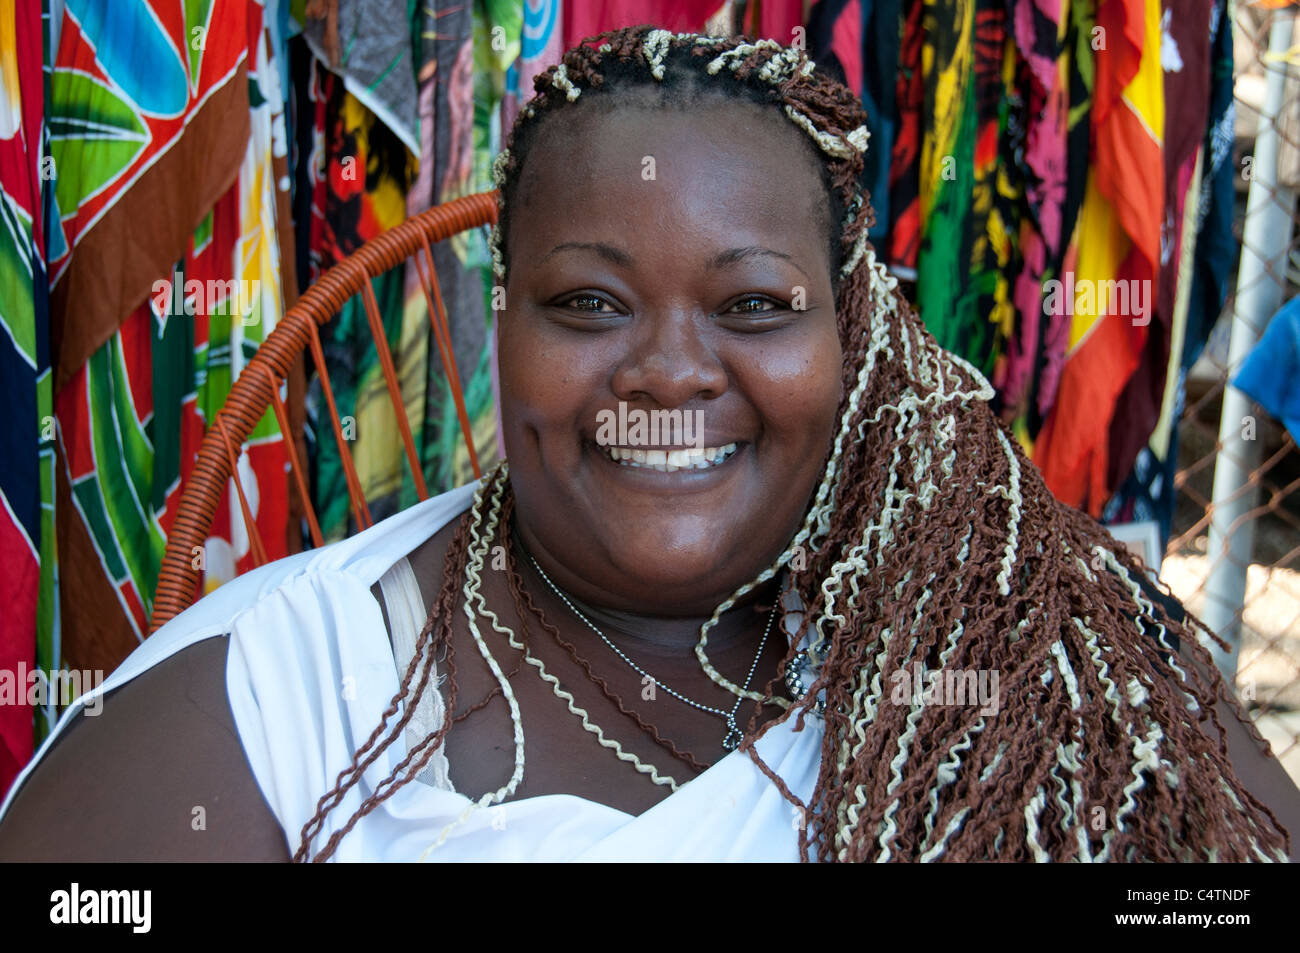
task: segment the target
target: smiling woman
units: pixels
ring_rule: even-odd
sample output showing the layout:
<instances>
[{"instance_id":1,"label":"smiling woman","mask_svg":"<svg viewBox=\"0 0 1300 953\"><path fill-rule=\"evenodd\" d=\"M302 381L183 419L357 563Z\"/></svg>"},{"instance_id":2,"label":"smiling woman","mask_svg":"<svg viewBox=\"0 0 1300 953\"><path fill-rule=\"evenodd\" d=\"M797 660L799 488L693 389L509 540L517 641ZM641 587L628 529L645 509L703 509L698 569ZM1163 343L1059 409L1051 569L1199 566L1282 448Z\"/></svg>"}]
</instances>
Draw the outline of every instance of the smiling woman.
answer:
<instances>
[{"instance_id":1,"label":"smiling woman","mask_svg":"<svg viewBox=\"0 0 1300 953\"><path fill-rule=\"evenodd\" d=\"M928 335L865 239L873 213L858 184L868 140L861 103L791 47L636 28L589 39L540 76L495 168L503 206L492 241L500 310L501 413L508 465L333 546L271 565L227 585L160 630L103 687L117 698L92 728L65 724L0 814L0 856L71 854L335 859L1283 860L1300 799L1218 678L1191 620L1093 520L1060 504L988 408L989 382ZM82 757L114 772L95 808L67 820ZM220 801L220 841L176 831L176 819ZM129 849L99 827L94 813L139 818ZM943 691L919 690L925 672Z\"/></svg>"}]
</instances>

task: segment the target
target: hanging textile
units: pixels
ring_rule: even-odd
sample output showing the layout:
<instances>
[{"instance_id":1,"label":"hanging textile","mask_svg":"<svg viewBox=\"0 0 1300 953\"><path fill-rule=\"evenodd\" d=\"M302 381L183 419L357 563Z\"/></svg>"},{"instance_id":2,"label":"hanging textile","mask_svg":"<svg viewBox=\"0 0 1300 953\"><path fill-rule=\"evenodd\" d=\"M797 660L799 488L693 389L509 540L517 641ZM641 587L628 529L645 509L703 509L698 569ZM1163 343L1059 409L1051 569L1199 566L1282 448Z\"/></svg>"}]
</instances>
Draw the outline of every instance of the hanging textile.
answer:
<instances>
[{"instance_id":1,"label":"hanging textile","mask_svg":"<svg viewBox=\"0 0 1300 953\"><path fill-rule=\"evenodd\" d=\"M1084 3L1068 3L1068 25L1065 29L1065 63L1063 67L1068 76L1068 116L1065 134L1065 177L1056 256L1059 264L1054 274L1045 266L1043 285L1052 280L1060 281L1076 269L1078 248L1071 240L1076 234L1088 179L1092 137L1092 101L1095 78L1094 45L1099 44L1102 35L1097 32L1094 6ZM1023 444L1034 450L1033 459L1040 459L1035 442L1050 411L1055 405L1062 372L1065 365L1073 319L1073 295L1045 293L1040 287L1040 302L1034 312L1043 316L1034 354L1033 369L1023 415L1014 425ZM1014 392L1008 399L1014 406Z\"/></svg>"},{"instance_id":2,"label":"hanging textile","mask_svg":"<svg viewBox=\"0 0 1300 953\"><path fill-rule=\"evenodd\" d=\"M311 195L298 194L299 222L308 221L308 268L303 278L310 282L372 238L405 220L406 194L416 161L403 142L351 93L340 79L312 57L305 65L309 74L300 89L300 116L310 117L316 152L306 160L324 173L313 178ZM378 520L398 509L398 492L406 465L399 432L362 300L355 295L321 331L323 351L342 425L373 518ZM308 412L315 434L314 500L323 535L331 541L357 529L347 510L349 498L339 449L328 421L328 411L317 378L308 392ZM412 374L424 369L403 352L402 317L403 284L401 271L389 271L372 282L388 342L407 392Z\"/></svg>"},{"instance_id":3,"label":"hanging textile","mask_svg":"<svg viewBox=\"0 0 1300 953\"><path fill-rule=\"evenodd\" d=\"M48 286L45 262L49 163L45 162L43 40L39 5L0 1L0 199L0 379L0 396L8 416L0 435L0 562L5 570L0 577L0 671L14 675L0 709L0 790L4 792L52 725L55 708L51 699L29 698L27 679L16 679L17 672L56 668L59 655L57 613L54 592L56 572L53 497L53 428L49 344ZM33 734L33 706L42 708Z\"/></svg>"},{"instance_id":4,"label":"hanging textile","mask_svg":"<svg viewBox=\"0 0 1300 953\"><path fill-rule=\"evenodd\" d=\"M503 72L520 47L493 38L492 26L518 37L519 20L506 3L481 7L477 28L473 9L461 4L422 4L418 30L420 87L416 94L418 154L343 82L315 59L297 64L300 115L314 130L298 137L308 154L307 167L325 171L308 179L311 193L298 195L299 221L308 220L306 274L310 280L375 236L428 207L491 188L491 112L500 101ZM326 362L345 432L372 518L380 519L415 502L415 489L361 300L354 297L322 332ZM403 401L430 492L439 492L474 478L447 378L431 336L427 305L414 265L388 272L372 282L398 375ZM433 246L435 268L472 431L484 465L495 458L496 431L487 318L489 258L485 234L478 229ZM324 537L335 540L354 530L339 450L328 423L318 380L309 390L308 411L314 433L314 497ZM486 51L485 83L475 84L475 46Z\"/></svg>"},{"instance_id":5,"label":"hanging textile","mask_svg":"<svg viewBox=\"0 0 1300 953\"><path fill-rule=\"evenodd\" d=\"M1021 269L1014 279L1013 300L1019 318L1007 343L1007 350L995 367L993 382L999 393L1002 419L1011 424L1028 451L1039 424L1031 418L1029 406L1045 328L1042 307L1044 282L1058 275L1063 239L1063 217L1068 179L1067 140L1069 131L1071 47L1068 42L1070 19L1062 14L1061 0L1020 0L1012 5L1011 19L1017 52L1027 67L1024 74L1027 101L1025 143L1023 152L1025 205L1020 223Z\"/></svg>"},{"instance_id":6,"label":"hanging textile","mask_svg":"<svg viewBox=\"0 0 1300 953\"><path fill-rule=\"evenodd\" d=\"M337 0L334 5L328 16L313 16L314 5L308 4L301 34L317 59L343 78L345 88L388 128L414 155L420 153L417 132L418 111L415 74L412 58L412 5L408 0Z\"/></svg>"},{"instance_id":7,"label":"hanging textile","mask_svg":"<svg viewBox=\"0 0 1300 953\"><path fill-rule=\"evenodd\" d=\"M1211 8L1210 99L1208 124L1203 142L1204 160L1197 211L1194 273L1188 306L1186 341L1182 354L1182 366L1189 369L1200 355L1226 300L1228 285L1237 253L1237 242L1232 233L1232 223L1236 169L1233 161L1235 126L1233 27L1226 0L1217 0Z\"/></svg>"},{"instance_id":8,"label":"hanging textile","mask_svg":"<svg viewBox=\"0 0 1300 953\"><path fill-rule=\"evenodd\" d=\"M925 33L920 64L925 91L919 171L920 242L917 257L917 301L923 321L942 346L966 359L989 376L1014 319L1006 273L1018 258L1010 205L1018 201L1016 177L1007 167L1008 149L1017 148L1004 137L1018 136L1023 127L1022 106L1011 97L1015 65L1003 6L984 0L932 3L923 5Z\"/></svg>"},{"instance_id":9,"label":"hanging textile","mask_svg":"<svg viewBox=\"0 0 1300 953\"><path fill-rule=\"evenodd\" d=\"M1113 419L1109 437L1107 487L1117 486L1129 472L1156 425L1164 403L1172 341L1186 315L1174 313L1183 244L1185 195L1201 145L1209 108L1209 35L1212 0L1178 0L1176 17L1169 0L1165 0L1161 10L1159 42L1165 115L1162 149L1164 192L1159 232L1158 256L1154 266L1152 308L1146 328L1146 339L1134 371L1116 401L1124 412Z\"/></svg>"},{"instance_id":10,"label":"hanging textile","mask_svg":"<svg viewBox=\"0 0 1300 953\"><path fill-rule=\"evenodd\" d=\"M889 231L891 216L889 183L890 163L898 117L895 95L895 83L898 70L901 0L861 0L848 5L848 15L852 16L854 7L860 7L860 31L851 29L835 30L838 19L831 21L831 49L840 61L852 64L846 71L850 77L857 75L861 77L857 88L868 116L867 123L872 132L864 164L862 183L870 196L877 220L869 232L869 238L876 247L880 247ZM810 24L810 49L816 61L826 42ZM813 17L829 4L824 0L813 7Z\"/></svg>"},{"instance_id":11,"label":"hanging textile","mask_svg":"<svg viewBox=\"0 0 1300 953\"><path fill-rule=\"evenodd\" d=\"M156 278L167 273L189 234L236 177L249 129L247 60L249 11L260 7L249 0L198 0L182 4L157 0L63 0L47 111L53 157L58 176L55 192L60 218L51 220L50 267L54 389L59 392L146 296Z\"/></svg>"},{"instance_id":12,"label":"hanging textile","mask_svg":"<svg viewBox=\"0 0 1300 953\"><path fill-rule=\"evenodd\" d=\"M861 0L818 0L809 10L805 46L818 67L837 77L859 97L863 95L863 28L866 15ZM874 140L876 124L868 122ZM889 73L892 87L892 69Z\"/></svg>"},{"instance_id":13,"label":"hanging textile","mask_svg":"<svg viewBox=\"0 0 1300 953\"><path fill-rule=\"evenodd\" d=\"M1106 45L1097 52L1092 121L1096 153L1076 234L1077 258L1072 281L1065 284L1065 302L1073 308L1069 350L1055 404L1035 446L1035 458L1055 495L1097 517L1111 491L1108 476L1108 433L1119 396L1138 363L1153 309L1152 288L1159 264L1161 227L1164 217L1164 192L1147 184L1163 180L1164 93L1161 60L1161 0L1106 0L1098 10L1098 27L1105 29Z\"/></svg>"},{"instance_id":14,"label":"hanging textile","mask_svg":"<svg viewBox=\"0 0 1300 953\"><path fill-rule=\"evenodd\" d=\"M1266 412L1284 424L1294 439L1300 440L1300 297L1295 297L1283 305L1271 319L1261 338L1248 355L1234 378L1233 385L1261 405Z\"/></svg>"},{"instance_id":15,"label":"hanging textile","mask_svg":"<svg viewBox=\"0 0 1300 953\"><path fill-rule=\"evenodd\" d=\"M902 25L895 93L899 119L891 154L889 182L890 231L885 245L887 258L892 271L910 279L915 280L919 250L921 222L920 191L920 167L922 138L921 119L925 96L925 77L921 61L923 44L922 15L925 8L923 0L902 0Z\"/></svg>"},{"instance_id":16,"label":"hanging textile","mask_svg":"<svg viewBox=\"0 0 1300 953\"><path fill-rule=\"evenodd\" d=\"M525 0L522 6L522 19L515 17L520 8L513 4L490 4L483 24L492 36L494 27L502 27L500 49L489 40L483 55L488 61L489 70L480 74L481 61L476 62L476 94L480 75L489 76L519 44L517 57L508 63L501 94L501 106L498 113L490 113L488 123L490 156L495 156L502 146L502 139L512 126L522 103L533 95L532 79L551 65L558 63L565 49L563 45L564 0ZM484 49L484 44L477 42L476 51Z\"/></svg>"},{"instance_id":17,"label":"hanging textile","mask_svg":"<svg viewBox=\"0 0 1300 953\"><path fill-rule=\"evenodd\" d=\"M500 104L503 65L517 58L519 49L512 40L522 30L516 9L503 0L470 6L443 0L428 5L426 16L437 18L438 30L425 27L422 55L424 63L454 64L453 79L435 84L429 95L433 115L427 150L421 157L421 169L428 169L430 202L442 204L463 196L492 189L491 163L494 156L491 127ZM468 418L482 468L496 461L498 448L490 340L491 264L486 227L463 232L433 247L434 261ZM475 478L437 345L429 341L421 455L431 494L448 490ZM475 47L482 49L486 41L487 49L479 60L495 78L487 82L474 82ZM431 333L422 294L414 307L427 342ZM413 301L416 277L408 265L408 291ZM505 40L493 48L492 37L497 28Z\"/></svg>"},{"instance_id":18,"label":"hanging textile","mask_svg":"<svg viewBox=\"0 0 1300 953\"><path fill-rule=\"evenodd\" d=\"M61 438L58 488L64 656L72 667L110 671L147 633L154 586L184 480L204 433L235 379L282 314L275 152L284 153L282 98L258 3L248 5L244 43L252 42L252 69L245 72L243 125L252 132L240 150L235 180L191 233L183 261L157 271L151 290L55 396L55 406ZM274 417L268 412L237 457L248 500L271 558L286 554L287 520L286 458ZM253 565L242 517L227 491L203 552L194 554L208 590Z\"/></svg>"},{"instance_id":19,"label":"hanging textile","mask_svg":"<svg viewBox=\"0 0 1300 953\"><path fill-rule=\"evenodd\" d=\"M724 0L567 0L564 7L562 30L564 50L577 45L583 39L601 32L644 23L675 32L699 31L714 13L724 5ZM790 42L792 38L789 29L782 29L775 20L762 23L763 35L771 36L773 28L786 38L783 42ZM796 18L790 26L798 25L800 21ZM782 4L772 3L771 8Z\"/></svg>"}]
</instances>

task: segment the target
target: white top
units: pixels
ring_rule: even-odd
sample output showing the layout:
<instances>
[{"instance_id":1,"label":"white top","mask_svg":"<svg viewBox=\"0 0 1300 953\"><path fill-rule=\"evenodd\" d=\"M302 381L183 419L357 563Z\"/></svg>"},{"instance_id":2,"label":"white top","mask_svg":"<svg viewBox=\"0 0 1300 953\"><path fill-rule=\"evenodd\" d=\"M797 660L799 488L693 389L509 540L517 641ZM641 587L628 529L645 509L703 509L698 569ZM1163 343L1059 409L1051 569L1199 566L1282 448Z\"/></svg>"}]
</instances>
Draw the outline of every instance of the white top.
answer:
<instances>
[{"instance_id":1,"label":"white top","mask_svg":"<svg viewBox=\"0 0 1300 953\"><path fill-rule=\"evenodd\" d=\"M0 821L31 771L83 707L184 648L211 637L230 635L225 684L234 720L254 778L294 850L304 824L376 725L397 691L426 612L406 556L470 506L476 484L469 484L411 507L346 540L270 563L222 586L147 638L103 683L71 704L0 806ZM342 861L475 860L482 861L631 860L797 860L798 813L746 754L736 750L638 817L574 795L544 795L480 808L450 785L444 753L432 759L417 780L398 789L342 838L332 859ZM755 745L761 757L805 804L811 797L819 765L823 722L810 716L798 733L792 717L771 726ZM403 745L390 745L330 814L312 846L314 854L446 713L439 691L424 692ZM380 606L370 588L380 581L394 634L390 645ZM529 723L524 720L526 777Z\"/></svg>"}]
</instances>

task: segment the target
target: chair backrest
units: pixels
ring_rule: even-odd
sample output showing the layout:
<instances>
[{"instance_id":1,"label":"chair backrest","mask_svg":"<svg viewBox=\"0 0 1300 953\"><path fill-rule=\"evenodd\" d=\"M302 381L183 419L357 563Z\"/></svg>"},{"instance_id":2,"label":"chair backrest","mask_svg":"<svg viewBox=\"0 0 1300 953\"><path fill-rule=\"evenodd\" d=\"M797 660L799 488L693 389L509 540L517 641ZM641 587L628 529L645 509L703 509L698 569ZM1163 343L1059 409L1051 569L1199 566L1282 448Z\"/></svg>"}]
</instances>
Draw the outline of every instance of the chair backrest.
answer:
<instances>
[{"instance_id":1,"label":"chair backrest","mask_svg":"<svg viewBox=\"0 0 1300 953\"><path fill-rule=\"evenodd\" d=\"M310 497L305 466L300 456L280 389L300 354L310 349L328 409L345 476L353 518L358 528L368 527L372 522L348 442L344 436L324 358L319 331L352 297L360 292L419 499L429 496L408 422L393 359L372 285L372 279L412 258L426 299L429 317L475 476L480 471L433 258L432 245L460 232L497 221L497 192L473 194L427 210L371 240L320 277L284 315L236 380L222 408L215 416L200 447L170 531L154 598L151 633L193 603L202 573L192 554L202 549L228 481L233 480L255 564L266 562L266 553L240 479L237 462L241 446L271 406L283 432L288 460L314 545L322 545L321 531Z\"/></svg>"}]
</instances>

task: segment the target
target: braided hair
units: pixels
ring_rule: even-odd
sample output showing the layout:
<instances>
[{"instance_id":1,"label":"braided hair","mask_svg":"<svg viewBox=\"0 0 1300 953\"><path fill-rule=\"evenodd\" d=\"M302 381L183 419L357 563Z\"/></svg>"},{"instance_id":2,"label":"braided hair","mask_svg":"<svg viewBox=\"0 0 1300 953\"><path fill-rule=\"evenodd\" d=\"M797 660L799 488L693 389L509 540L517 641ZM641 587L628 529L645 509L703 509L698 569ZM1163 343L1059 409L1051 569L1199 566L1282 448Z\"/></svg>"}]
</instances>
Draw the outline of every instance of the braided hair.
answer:
<instances>
[{"instance_id":1,"label":"braided hair","mask_svg":"<svg viewBox=\"0 0 1300 953\"><path fill-rule=\"evenodd\" d=\"M844 390L835 435L801 528L771 565L721 604L703 628L696 652L705 673L732 692L791 709L785 717L824 719L820 771L809 803L802 803L754 749L756 714L742 747L799 813L799 851L804 860L1197 860L1284 860L1291 842L1274 815L1242 785L1233 770L1215 704L1221 700L1259 738L1196 636L1216 637L1196 618L1175 616L1146 581L1141 564L1090 517L1055 500L1038 470L986 405L994 391L977 369L939 346L907 303L866 238L874 216L860 181L868 139L863 106L850 90L814 67L802 49L745 37L697 36L638 26L587 38L534 80L537 95L525 104L493 169L502 209L491 242L495 280L504 284L511 220L528 151L553 118L580 100L599 110L657 90L665 106L686 105L715 94L779 108L811 140L827 190ZM743 692L714 669L707 656L708 632L731 604L783 571L801 598L812 684L793 704L774 691L799 654L794 643L765 692ZM431 648L446 651L452 711L456 692L450 628L481 517L482 488L447 552L443 584L399 691L378 726L304 827L296 859L305 860L327 814L405 728L413 703L380 742L387 721L427 686ZM917 691L900 698L890 683L918 667L950 682L980 671L998 674L996 715L973 704L930 704ZM325 860L357 821L421 771L452 725L449 718L396 768L312 859ZM488 481L496 486L492 518L512 501L503 468ZM1179 646L1197 665L1180 664Z\"/></svg>"}]
</instances>

